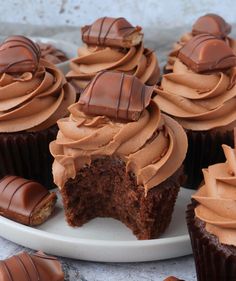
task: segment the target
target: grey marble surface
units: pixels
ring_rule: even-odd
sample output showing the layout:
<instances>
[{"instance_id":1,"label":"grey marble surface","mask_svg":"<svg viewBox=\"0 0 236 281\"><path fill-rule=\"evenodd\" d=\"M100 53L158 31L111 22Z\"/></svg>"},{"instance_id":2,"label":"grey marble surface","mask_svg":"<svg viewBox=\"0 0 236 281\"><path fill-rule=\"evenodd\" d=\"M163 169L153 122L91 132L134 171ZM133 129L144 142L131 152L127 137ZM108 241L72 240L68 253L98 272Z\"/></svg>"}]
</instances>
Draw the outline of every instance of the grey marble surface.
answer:
<instances>
[{"instance_id":1,"label":"grey marble surface","mask_svg":"<svg viewBox=\"0 0 236 281\"><path fill-rule=\"evenodd\" d=\"M67 259L61 259L68 272L68 281L139 281L162 281L168 276L173 275L188 281L196 281L196 277L192 255L180 258L161 261L138 263L99 263L82 261L78 261ZM30 252L31 251L4 239L0 237L0 259L4 259L17 253L23 250L26 250Z\"/></svg>"},{"instance_id":2,"label":"grey marble surface","mask_svg":"<svg viewBox=\"0 0 236 281\"><path fill-rule=\"evenodd\" d=\"M124 281L140 281L144 280L151 281L161 281L168 276L173 275L188 281L196 281L196 277L192 255L185 257L163 261L140 263L128 263L124 264L120 263L99 263L62 259L63 262L68 270L69 281L77 281L81 280L94 281ZM79 45L80 43L80 29L73 27L50 28L16 24L8 24L0 23L0 36L7 36L13 34L22 34L34 36L41 36L62 39L69 42L73 42ZM162 31L155 29L145 31L146 44L151 48L157 51L160 63L163 65L167 53L170 48L172 43L182 34L184 30L188 30L187 26L173 30L162 30ZM0 239L0 259L4 259L25 249L24 248L1 238Z\"/></svg>"}]
</instances>

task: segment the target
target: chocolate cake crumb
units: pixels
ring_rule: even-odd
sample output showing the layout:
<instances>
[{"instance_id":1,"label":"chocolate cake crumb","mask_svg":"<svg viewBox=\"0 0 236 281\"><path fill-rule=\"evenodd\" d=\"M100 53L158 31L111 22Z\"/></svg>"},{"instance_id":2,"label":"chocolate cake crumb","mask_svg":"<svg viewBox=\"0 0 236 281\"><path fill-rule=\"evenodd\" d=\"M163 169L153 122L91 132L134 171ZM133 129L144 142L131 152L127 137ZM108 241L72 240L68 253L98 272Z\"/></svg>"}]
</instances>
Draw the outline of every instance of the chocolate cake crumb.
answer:
<instances>
[{"instance_id":1,"label":"chocolate cake crumb","mask_svg":"<svg viewBox=\"0 0 236 281\"><path fill-rule=\"evenodd\" d=\"M169 225L173 211L174 206L180 187L178 183L182 169L180 169L172 176L157 186L149 190L146 197L144 187L136 184L136 178L134 174L126 172L126 165L124 161L117 156L103 156L93 160L90 166L86 166L82 168L74 179L69 179L61 191L66 217L70 226L80 226L94 218L99 217L110 217L119 220L132 230L138 239L153 239L159 237Z\"/></svg>"}]
</instances>

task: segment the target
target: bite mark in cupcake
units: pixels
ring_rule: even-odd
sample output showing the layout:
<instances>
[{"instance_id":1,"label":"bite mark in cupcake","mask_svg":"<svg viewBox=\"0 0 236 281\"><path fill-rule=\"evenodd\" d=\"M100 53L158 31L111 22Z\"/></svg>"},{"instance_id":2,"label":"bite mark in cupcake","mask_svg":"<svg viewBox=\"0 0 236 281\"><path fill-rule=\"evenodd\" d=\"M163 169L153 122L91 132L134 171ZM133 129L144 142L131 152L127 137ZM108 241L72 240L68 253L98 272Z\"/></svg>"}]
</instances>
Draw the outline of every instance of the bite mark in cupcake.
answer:
<instances>
[{"instance_id":1,"label":"bite mark in cupcake","mask_svg":"<svg viewBox=\"0 0 236 281\"><path fill-rule=\"evenodd\" d=\"M71 114L69 118L65 118L58 121L60 130L56 140L50 144L50 150L55 159L53 166L54 179L59 188L62 195L67 221L72 226L80 226L95 217L110 217L118 219L127 225L139 239L149 239L158 237L169 225L175 201L179 190L182 172L181 165L185 157L187 146L187 140L184 131L180 125L169 117L161 114L157 103L150 99L153 88L145 86L133 76L116 72L105 72L97 75L82 94L79 101L69 108Z\"/></svg>"}]
</instances>

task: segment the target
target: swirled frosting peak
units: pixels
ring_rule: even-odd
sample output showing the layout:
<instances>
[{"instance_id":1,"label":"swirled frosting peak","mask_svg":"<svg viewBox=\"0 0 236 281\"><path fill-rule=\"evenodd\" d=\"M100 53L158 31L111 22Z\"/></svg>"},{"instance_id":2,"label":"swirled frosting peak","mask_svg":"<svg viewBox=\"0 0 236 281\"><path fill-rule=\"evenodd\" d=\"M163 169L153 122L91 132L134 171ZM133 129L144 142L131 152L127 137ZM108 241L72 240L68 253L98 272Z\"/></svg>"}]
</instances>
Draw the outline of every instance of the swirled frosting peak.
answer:
<instances>
[{"instance_id":1,"label":"swirled frosting peak","mask_svg":"<svg viewBox=\"0 0 236 281\"><path fill-rule=\"evenodd\" d=\"M55 124L58 119L66 116L68 113L67 107L75 102L75 92L72 86L68 83L66 81L61 71L52 64L46 61L41 59L37 69L34 73L29 72L9 74L10 73L2 73L0 76L0 132L6 133L7 132L32 131L38 131L46 129Z\"/></svg>"},{"instance_id":2,"label":"swirled frosting peak","mask_svg":"<svg viewBox=\"0 0 236 281\"><path fill-rule=\"evenodd\" d=\"M41 54L39 46L35 43L29 39L23 36L17 35L19 36L11 36L6 39L0 46L0 73L15 73L34 72L37 70Z\"/></svg>"},{"instance_id":3,"label":"swirled frosting peak","mask_svg":"<svg viewBox=\"0 0 236 281\"><path fill-rule=\"evenodd\" d=\"M206 230L218 237L221 243L236 246L236 151L228 146L222 145L226 159L226 162L213 165L203 170L205 184L192 197L200 204L195 209L195 216L206 223Z\"/></svg>"},{"instance_id":4,"label":"swirled frosting peak","mask_svg":"<svg viewBox=\"0 0 236 281\"><path fill-rule=\"evenodd\" d=\"M69 60L67 56L62 50L58 49L54 46L52 44L39 42L38 44L40 48L41 52L41 58L46 60L54 64L58 64L66 61Z\"/></svg>"},{"instance_id":5,"label":"swirled frosting peak","mask_svg":"<svg viewBox=\"0 0 236 281\"><path fill-rule=\"evenodd\" d=\"M80 110L80 101L69 107L71 113L70 117L58 120L59 131L57 139L50 144L50 150L55 159L53 166L53 173L55 182L59 188L63 188L68 179L75 177L79 170L86 165L90 165L93 159L103 156L119 156L126 164L127 172L133 172L136 176L137 184L143 187L146 192L159 184L175 173L181 165L185 157L187 149L187 137L182 127L175 121L169 117L161 114L157 103L151 100L149 105L142 111L139 117L136 121L122 120L99 114L91 115L91 112L87 115ZM104 95L109 95L108 91L116 91L117 83L114 78L108 83L104 83ZM126 93L132 90L132 83L134 80L127 79L123 87L127 87ZM110 100L99 95L99 99L102 98L104 102L104 107L109 106ZM125 98L122 102L127 103L125 107L126 109L130 99ZM112 96L116 102L119 102L119 95ZM123 77L120 73L118 78ZM139 97L138 91L136 96Z\"/></svg>"},{"instance_id":6,"label":"swirled frosting peak","mask_svg":"<svg viewBox=\"0 0 236 281\"><path fill-rule=\"evenodd\" d=\"M205 131L226 126L230 129L234 127L234 123L236 119L236 111L234 110L236 106L235 67L223 72L217 71L205 74L196 73L189 69L181 61L177 59L174 66L173 73L163 75L161 86L156 89L158 94L155 98L161 109L164 112L175 118L184 128L195 131Z\"/></svg>"}]
</instances>

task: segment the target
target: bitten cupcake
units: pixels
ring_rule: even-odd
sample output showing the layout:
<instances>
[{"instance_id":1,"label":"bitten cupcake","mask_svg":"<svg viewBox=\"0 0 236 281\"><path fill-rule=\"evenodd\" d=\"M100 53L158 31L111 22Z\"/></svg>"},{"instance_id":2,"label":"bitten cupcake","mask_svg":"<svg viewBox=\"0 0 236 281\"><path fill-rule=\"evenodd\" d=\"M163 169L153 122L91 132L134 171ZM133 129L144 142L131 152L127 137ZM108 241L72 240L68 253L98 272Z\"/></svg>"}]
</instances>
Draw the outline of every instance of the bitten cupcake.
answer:
<instances>
[{"instance_id":1,"label":"bitten cupcake","mask_svg":"<svg viewBox=\"0 0 236 281\"><path fill-rule=\"evenodd\" d=\"M87 86L99 71L110 70L122 72L134 75L147 85L154 85L159 81L160 75L160 70L158 64L157 58L154 52L144 47L143 40L143 35L139 26L135 27L130 24L125 18L114 18L104 17L98 19L91 25L84 26L81 30L82 36L82 40L85 44L85 46L78 49L78 57L71 60L71 70L66 76L69 81L73 84L78 93Z\"/></svg>"},{"instance_id":2,"label":"bitten cupcake","mask_svg":"<svg viewBox=\"0 0 236 281\"><path fill-rule=\"evenodd\" d=\"M174 65L173 73L163 75L160 88L157 88L157 95L155 98L161 110L175 119L184 127L187 133L189 146L187 155L184 166L187 177L184 186L192 188L197 188L202 179L202 169L210 165L224 160L224 155L220 145L224 144L233 145L233 129L236 125L236 88L235 84L236 62L236 57L226 43L222 40L210 35L202 34L194 37L179 51L178 58Z\"/></svg>"},{"instance_id":3,"label":"bitten cupcake","mask_svg":"<svg viewBox=\"0 0 236 281\"><path fill-rule=\"evenodd\" d=\"M59 132L55 141L50 144L50 150L55 159L53 166L54 181L60 190L64 205L66 218L70 226L80 226L96 217L110 217L118 219L128 226L139 239L147 239L156 238L166 229L170 222L176 198L179 190L182 171L181 166L187 150L187 138L185 132L179 124L168 116L161 114L157 103L151 100L154 87L146 86L139 80L133 76L116 72L101 72L95 77L82 94L78 102L69 107L70 117L58 120Z\"/></svg>"},{"instance_id":4,"label":"bitten cupcake","mask_svg":"<svg viewBox=\"0 0 236 281\"><path fill-rule=\"evenodd\" d=\"M236 276L236 150L226 145L222 145L227 162L213 165L203 170L204 176L204 181L202 186L193 196L193 202L188 206L187 213L187 222L192 245L196 268L198 281L226 281L235 280Z\"/></svg>"},{"instance_id":5,"label":"bitten cupcake","mask_svg":"<svg viewBox=\"0 0 236 281\"><path fill-rule=\"evenodd\" d=\"M48 148L49 144L56 136L58 129L56 123L59 118L65 117L68 113L67 107L75 102L75 92L72 86L67 82L60 71L52 64L40 58L40 50L38 46L26 37L20 36L11 36L4 41L0 46L0 177L10 174L38 181L49 188L53 184L51 172L52 159Z\"/></svg>"},{"instance_id":6,"label":"bitten cupcake","mask_svg":"<svg viewBox=\"0 0 236 281\"><path fill-rule=\"evenodd\" d=\"M172 51L170 52L168 56L168 60L166 65L164 68L164 73L168 73L173 71L173 67L177 57L178 53L179 50L190 40L195 36L201 34L209 34L217 37L225 41L232 49L235 54L236 54L236 41L232 38L227 35L231 32L231 25L225 21L222 17L216 14L207 14L197 19L197 21L193 24L191 32L186 33L180 38L178 42L174 43Z\"/></svg>"}]
</instances>

